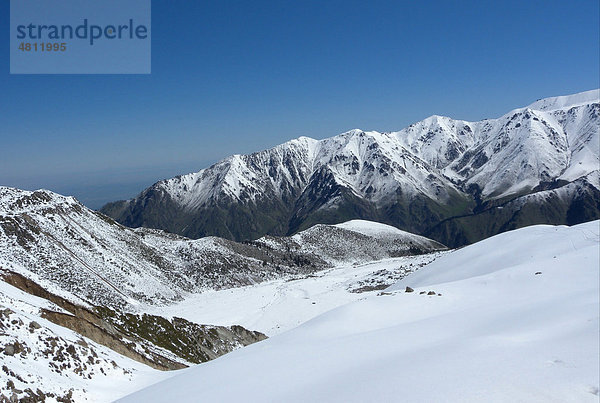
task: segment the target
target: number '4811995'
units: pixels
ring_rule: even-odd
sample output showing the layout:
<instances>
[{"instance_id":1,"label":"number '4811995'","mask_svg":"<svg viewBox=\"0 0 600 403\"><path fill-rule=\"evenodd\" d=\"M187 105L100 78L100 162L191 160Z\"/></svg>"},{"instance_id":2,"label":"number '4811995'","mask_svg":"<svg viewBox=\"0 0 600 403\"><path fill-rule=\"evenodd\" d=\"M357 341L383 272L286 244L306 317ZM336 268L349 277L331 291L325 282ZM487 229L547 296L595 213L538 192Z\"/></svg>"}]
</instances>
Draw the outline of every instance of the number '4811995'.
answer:
<instances>
[{"instance_id":1,"label":"number '4811995'","mask_svg":"<svg viewBox=\"0 0 600 403\"><path fill-rule=\"evenodd\" d=\"M44 52L63 52L67 50L67 44L65 43L42 42L40 43L35 42L33 43L23 42L19 45L18 49L25 52L31 52L29 51L39 52L37 51Z\"/></svg>"}]
</instances>

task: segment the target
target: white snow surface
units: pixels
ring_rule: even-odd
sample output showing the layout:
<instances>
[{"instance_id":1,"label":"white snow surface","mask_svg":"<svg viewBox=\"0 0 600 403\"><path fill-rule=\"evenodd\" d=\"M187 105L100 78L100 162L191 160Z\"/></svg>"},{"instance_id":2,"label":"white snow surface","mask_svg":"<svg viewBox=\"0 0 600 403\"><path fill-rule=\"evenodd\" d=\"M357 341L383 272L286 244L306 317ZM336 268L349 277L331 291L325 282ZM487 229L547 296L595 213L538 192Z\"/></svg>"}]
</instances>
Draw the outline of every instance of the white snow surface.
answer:
<instances>
[{"instance_id":1,"label":"white snow surface","mask_svg":"<svg viewBox=\"0 0 600 403\"><path fill-rule=\"evenodd\" d=\"M425 238L420 236L407 232L386 224L370 221L357 219L334 225L337 227L370 236L393 235L403 235L408 237L421 238Z\"/></svg>"},{"instance_id":2,"label":"white snow surface","mask_svg":"<svg viewBox=\"0 0 600 403\"><path fill-rule=\"evenodd\" d=\"M548 111L579 106L596 102L600 99L600 89L595 89L593 90L587 91L571 95L552 97L539 100L528 106L533 109Z\"/></svg>"},{"instance_id":3,"label":"white snow surface","mask_svg":"<svg viewBox=\"0 0 600 403\"><path fill-rule=\"evenodd\" d=\"M182 317L192 322L228 326L237 324L249 329L260 331L268 336L276 335L291 329L327 311L350 302L363 299L370 295L375 295L381 291L375 290L356 292L359 288L370 285L391 284L396 279L401 278L448 252L437 252L425 255L394 258L357 265L347 265L321 271L302 279L293 280L285 279L269 281L250 286L214 291L209 291L188 296L184 301L165 307L148 307L149 312L165 317Z\"/></svg>"},{"instance_id":4,"label":"white snow surface","mask_svg":"<svg viewBox=\"0 0 600 403\"><path fill-rule=\"evenodd\" d=\"M180 371L177 375L124 398L123 402L186 401L192 396L205 401L290 402L324 401L331 402L397 401L424 402L438 401L535 402L597 402L599 386L599 278L600 220L571 227L533 226L502 234L444 255L415 273L401 280L387 291L333 309L291 330L204 364ZM404 292L406 286L414 287L414 292ZM434 296L420 293L434 291Z\"/></svg>"}]
</instances>

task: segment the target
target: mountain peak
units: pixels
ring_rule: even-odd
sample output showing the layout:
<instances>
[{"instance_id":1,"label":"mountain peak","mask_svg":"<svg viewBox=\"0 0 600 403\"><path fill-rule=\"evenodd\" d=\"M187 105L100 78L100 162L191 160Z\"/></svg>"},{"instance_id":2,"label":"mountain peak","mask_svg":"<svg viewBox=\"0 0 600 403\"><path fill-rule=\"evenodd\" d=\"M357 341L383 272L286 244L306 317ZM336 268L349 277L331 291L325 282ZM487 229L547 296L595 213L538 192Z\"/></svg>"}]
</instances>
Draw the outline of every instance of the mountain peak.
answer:
<instances>
[{"instance_id":1,"label":"mountain peak","mask_svg":"<svg viewBox=\"0 0 600 403\"><path fill-rule=\"evenodd\" d=\"M363 134L364 132L363 130L356 128L347 131L339 135L342 136L354 136Z\"/></svg>"},{"instance_id":2,"label":"mountain peak","mask_svg":"<svg viewBox=\"0 0 600 403\"><path fill-rule=\"evenodd\" d=\"M31 191L24 190L8 187L0 186L0 213L5 214L16 214L25 212L32 209L53 208L60 206L65 206L82 205L73 197L60 195L48 190L42 189Z\"/></svg>"},{"instance_id":3,"label":"mountain peak","mask_svg":"<svg viewBox=\"0 0 600 403\"><path fill-rule=\"evenodd\" d=\"M595 89L587 91L569 95L552 97L540 99L528 106L528 108L536 110L549 111L574 107L592 103L596 103L600 102L600 89Z\"/></svg>"}]
</instances>

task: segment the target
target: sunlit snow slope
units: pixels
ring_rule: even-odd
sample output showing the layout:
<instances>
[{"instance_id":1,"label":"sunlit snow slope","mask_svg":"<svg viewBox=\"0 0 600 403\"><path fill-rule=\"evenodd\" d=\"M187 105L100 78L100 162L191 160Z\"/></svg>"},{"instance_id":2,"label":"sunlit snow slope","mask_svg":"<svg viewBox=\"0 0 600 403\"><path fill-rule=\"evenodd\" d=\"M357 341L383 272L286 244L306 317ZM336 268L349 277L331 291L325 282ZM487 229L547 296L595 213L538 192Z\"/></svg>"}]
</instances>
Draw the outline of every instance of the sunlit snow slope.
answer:
<instances>
[{"instance_id":1,"label":"sunlit snow slope","mask_svg":"<svg viewBox=\"0 0 600 403\"><path fill-rule=\"evenodd\" d=\"M420 402L443 401L517 401L598 402L599 375L599 221L571 227L534 226L502 234L445 255L399 282L382 295L351 303L326 313L292 330L205 364L181 371L178 375L131 395L122 401L184 401L191 396L207 401L278 401L295 402L318 401L403 401ZM413 292L404 292L407 286L414 288Z\"/></svg>"}]
</instances>

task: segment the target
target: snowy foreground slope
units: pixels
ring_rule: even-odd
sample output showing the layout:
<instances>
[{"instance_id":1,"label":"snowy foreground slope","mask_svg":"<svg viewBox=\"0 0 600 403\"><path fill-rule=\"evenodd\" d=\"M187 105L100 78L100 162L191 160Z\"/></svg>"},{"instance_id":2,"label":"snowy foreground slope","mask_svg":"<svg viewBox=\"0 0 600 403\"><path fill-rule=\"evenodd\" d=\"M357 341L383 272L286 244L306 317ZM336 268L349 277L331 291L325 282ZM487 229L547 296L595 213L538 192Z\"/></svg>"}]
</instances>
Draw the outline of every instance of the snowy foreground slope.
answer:
<instances>
[{"instance_id":1,"label":"snowy foreground slope","mask_svg":"<svg viewBox=\"0 0 600 403\"><path fill-rule=\"evenodd\" d=\"M123 402L184 401L193 396L204 401L403 401L420 402L443 401L546 401L598 402L599 381L599 220L571 227L533 226L502 234L445 255L394 285L379 296L374 296L334 309L294 329L202 365L176 372L174 376L125 398ZM404 292L407 286L414 288L414 292Z\"/></svg>"}]
</instances>

